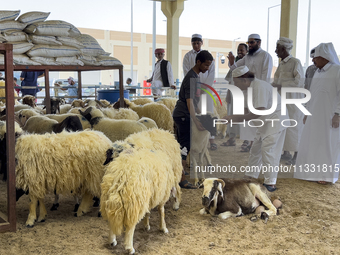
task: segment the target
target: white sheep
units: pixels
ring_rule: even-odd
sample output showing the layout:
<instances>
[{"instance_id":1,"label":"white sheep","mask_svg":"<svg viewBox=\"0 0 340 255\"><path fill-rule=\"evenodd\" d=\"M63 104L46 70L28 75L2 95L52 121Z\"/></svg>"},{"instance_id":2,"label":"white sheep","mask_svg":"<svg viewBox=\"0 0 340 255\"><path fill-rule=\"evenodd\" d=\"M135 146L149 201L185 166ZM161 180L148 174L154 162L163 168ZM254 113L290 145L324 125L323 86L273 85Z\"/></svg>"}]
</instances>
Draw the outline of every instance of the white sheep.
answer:
<instances>
[{"instance_id":1,"label":"white sheep","mask_svg":"<svg viewBox=\"0 0 340 255\"><path fill-rule=\"evenodd\" d=\"M165 222L164 204L168 201L170 195L170 191L173 186L175 181L172 171L171 159L163 151L152 151L148 149L135 149L131 148L124 151L108 165L101 186L102 191L100 208L103 218L109 221L109 243L113 246L117 245L116 236L120 235L125 230L125 248L130 254L134 254L133 237L136 225L144 216L144 225L147 230L150 230L149 217L151 209L158 206L160 217L160 230L168 234Z\"/></svg>"},{"instance_id":2,"label":"white sheep","mask_svg":"<svg viewBox=\"0 0 340 255\"><path fill-rule=\"evenodd\" d=\"M176 98L161 98L161 99L157 101L158 102L156 103L163 104L170 110L171 114L172 114L177 103L178 99Z\"/></svg>"},{"instance_id":3,"label":"white sheep","mask_svg":"<svg viewBox=\"0 0 340 255\"><path fill-rule=\"evenodd\" d=\"M97 130L102 132L113 142L119 140L123 140L131 134L138 132L143 131L147 129L142 123L136 121L130 120L116 120L103 117L103 113L98 109L94 109L90 107L83 112L79 110L80 114L84 116L88 120L89 120L93 130Z\"/></svg>"},{"instance_id":4,"label":"white sheep","mask_svg":"<svg viewBox=\"0 0 340 255\"><path fill-rule=\"evenodd\" d=\"M217 97L215 97L215 99L217 103L218 104L214 105L214 112L216 116L219 116L219 118L223 118L224 116L228 115L227 109L226 105L228 104L223 100L221 100L222 102L222 106L220 103ZM223 140L226 136L227 132L227 125L217 125L216 129L217 133L217 135L223 138Z\"/></svg>"},{"instance_id":5,"label":"white sheep","mask_svg":"<svg viewBox=\"0 0 340 255\"><path fill-rule=\"evenodd\" d=\"M83 130L88 129L86 128L91 128L91 124L90 123L86 118L82 116L78 113L79 114L71 113L67 113L65 114L50 114L44 115L44 116L57 121L59 123L60 123L68 117L71 116L77 116L79 119L82 125Z\"/></svg>"},{"instance_id":6,"label":"white sheep","mask_svg":"<svg viewBox=\"0 0 340 255\"><path fill-rule=\"evenodd\" d=\"M154 102L154 101L148 98L138 98L134 100L131 101L135 104L138 105L145 105L145 104Z\"/></svg>"},{"instance_id":7,"label":"white sheep","mask_svg":"<svg viewBox=\"0 0 340 255\"><path fill-rule=\"evenodd\" d=\"M173 197L175 198L173 205L173 210L178 210L181 200L181 190L179 186L180 181L182 176L182 166L181 151L179 143L175 139L174 135L167 131L159 129L149 129L151 130L143 131L138 133L132 134L123 141L118 141L113 145L117 145L119 149L120 148L126 148L128 143L136 148L144 148L152 150L160 150L166 153L167 156L172 159L172 170L176 181L175 185L172 190Z\"/></svg>"},{"instance_id":8,"label":"white sheep","mask_svg":"<svg viewBox=\"0 0 340 255\"><path fill-rule=\"evenodd\" d=\"M174 123L173 120L172 115L169 109L164 105L156 103L149 103L142 106L139 106L131 102L127 99L124 99L124 105L133 110L138 114L140 118L145 117L147 117L153 119L156 123L158 127L158 128L162 129L167 130L173 133L173 127ZM114 108L119 108L120 102L119 100L114 104Z\"/></svg>"},{"instance_id":9,"label":"white sheep","mask_svg":"<svg viewBox=\"0 0 340 255\"><path fill-rule=\"evenodd\" d=\"M149 118L145 117L142 118L137 121L141 123L148 129L158 128L158 127L155 121Z\"/></svg>"},{"instance_id":10,"label":"white sheep","mask_svg":"<svg viewBox=\"0 0 340 255\"><path fill-rule=\"evenodd\" d=\"M63 104L65 105L60 105L60 114L64 114L68 112L68 111L72 109L71 105L69 104Z\"/></svg>"},{"instance_id":11,"label":"white sheep","mask_svg":"<svg viewBox=\"0 0 340 255\"><path fill-rule=\"evenodd\" d=\"M104 114L107 117L113 119L122 119L139 120L139 117L137 113L131 109L125 108L116 109L110 108L102 108L101 110Z\"/></svg>"},{"instance_id":12,"label":"white sheep","mask_svg":"<svg viewBox=\"0 0 340 255\"><path fill-rule=\"evenodd\" d=\"M25 191L29 191L30 204L28 218L26 222L26 227L33 227L36 217L36 211L37 201L39 201L40 211L38 222L41 222L45 220L47 213L43 200L46 194L56 191L57 194L69 194L72 192L82 196L82 200L80 205L76 214L78 217L89 211L93 196L100 196L101 192L100 186L105 170L103 163L105 160L105 153L112 145L111 141L103 134L96 131L68 132L64 132L57 134L46 134L42 135L32 134L26 134L19 137L16 142L15 152L16 154L16 187Z\"/></svg>"}]
</instances>

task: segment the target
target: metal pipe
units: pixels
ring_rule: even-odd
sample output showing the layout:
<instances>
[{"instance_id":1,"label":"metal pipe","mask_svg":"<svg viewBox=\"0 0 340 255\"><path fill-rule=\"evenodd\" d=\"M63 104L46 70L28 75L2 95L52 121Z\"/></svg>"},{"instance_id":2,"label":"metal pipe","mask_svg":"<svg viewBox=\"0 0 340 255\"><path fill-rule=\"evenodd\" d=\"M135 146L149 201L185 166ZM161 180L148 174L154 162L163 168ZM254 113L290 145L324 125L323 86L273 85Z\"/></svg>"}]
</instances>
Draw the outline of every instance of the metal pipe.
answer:
<instances>
[{"instance_id":1,"label":"metal pipe","mask_svg":"<svg viewBox=\"0 0 340 255\"><path fill-rule=\"evenodd\" d=\"M133 81L133 0L131 0L131 78Z\"/></svg>"}]
</instances>

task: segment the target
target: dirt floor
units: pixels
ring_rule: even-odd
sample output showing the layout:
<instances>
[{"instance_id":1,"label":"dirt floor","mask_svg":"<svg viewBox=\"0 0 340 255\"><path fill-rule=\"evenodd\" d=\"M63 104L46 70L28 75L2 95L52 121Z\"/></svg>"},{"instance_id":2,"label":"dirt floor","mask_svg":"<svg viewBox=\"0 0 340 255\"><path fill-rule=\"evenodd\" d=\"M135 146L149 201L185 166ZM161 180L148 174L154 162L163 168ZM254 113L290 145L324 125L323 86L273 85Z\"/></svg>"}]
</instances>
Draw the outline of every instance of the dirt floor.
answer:
<instances>
[{"instance_id":1,"label":"dirt floor","mask_svg":"<svg viewBox=\"0 0 340 255\"><path fill-rule=\"evenodd\" d=\"M178 211L173 211L170 202L166 206L166 222L169 233L165 234L158 231L159 219L157 210L152 211L150 220L151 230L147 233L143 228L142 224L138 224L134 236L134 246L137 254L181 254L185 255L208 254L340 254L340 182L333 185L321 185L314 182L303 181L290 178L292 173L280 174L277 183L278 190L273 195L280 197L283 203L283 208L278 216L271 217L266 225L261 219L255 222L250 221L250 215L224 220L208 215L200 216L202 189L192 190L183 190L182 203ZM0 254L92 254L124 254L123 237L118 238L118 245L112 249L108 244L108 224L101 218L97 217L98 208L94 208L91 212L80 218L74 217L72 212L74 204L72 197L61 197L59 211L49 211L46 222L37 224L31 229L25 227L25 223L28 213L28 197L24 196L17 203L17 233L0 233ZM239 139L236 147L225 147L219 146L216 151L210 151L213 164L243 166L247 165L248 153L239 153L240 143ZM0 212L6 212L6 189L4 183L0 183ZM52 207L53 195L46 197L45 203L47 208ZM218 145L226 140L217 140Z\"/></svg>"}]
</instances>

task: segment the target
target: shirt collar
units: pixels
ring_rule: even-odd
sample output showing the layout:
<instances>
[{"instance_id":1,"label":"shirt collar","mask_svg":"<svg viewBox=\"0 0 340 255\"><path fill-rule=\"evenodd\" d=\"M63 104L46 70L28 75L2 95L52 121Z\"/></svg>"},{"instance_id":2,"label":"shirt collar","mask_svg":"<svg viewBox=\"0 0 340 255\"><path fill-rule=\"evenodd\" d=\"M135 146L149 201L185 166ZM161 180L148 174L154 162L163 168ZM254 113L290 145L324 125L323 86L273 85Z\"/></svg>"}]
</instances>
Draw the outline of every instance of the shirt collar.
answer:
<instances>
[{"instance_id":1,"label":"shirt collar","mask_svg":"<svg viewBox=\"0 0 340 255\"><path fill-rule=\"evenodd\" d=\"M192 52L192 53L197 54L200 52L201 52L201 50L199 51L198 52L193 49Z\"/></svg>"},{"instance_id":2,"label":"shirt collar","mask_svg":"<svg viewBox=\"0 0 340 255\"><path fill-rule=\"evenodd\" d=\"M321 69L318 69L319 74L321 72L325 72L329 69L332 64L329 62Z\"/></svg>"},{"instance_id":3,"label":"shirt collar","mask_svg":"<svg viewBox=\"0 0 340 255\"><path fill-rule=\"evenodd\" d=\"M288 56L284 59L282 61L286 63L293 57L290 55Z\"/></svg>"}]
</instances>

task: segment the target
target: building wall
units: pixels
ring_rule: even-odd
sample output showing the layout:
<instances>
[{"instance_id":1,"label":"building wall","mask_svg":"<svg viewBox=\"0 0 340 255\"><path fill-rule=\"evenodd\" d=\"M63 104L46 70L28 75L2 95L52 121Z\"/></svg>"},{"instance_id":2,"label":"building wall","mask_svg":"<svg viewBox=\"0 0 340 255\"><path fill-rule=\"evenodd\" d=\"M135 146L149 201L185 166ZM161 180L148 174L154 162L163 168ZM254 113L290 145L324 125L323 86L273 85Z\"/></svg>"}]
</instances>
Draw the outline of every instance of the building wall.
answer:
<instances>
[{"instance_id":1,"label":"building wall","mask_svg":"<svg viewBox=\"0 0 340 255\"><path fill-rule=\"evenodd\" d=\"M131 36L130 32L113 31L93 29L83 28L78 28L81 33L88 34L95 38L104 50L120 60L124 66L124 84L129 75L125 75L131 73ZM152 52L152 34L134 33L133 36L133 69L134 73L133 82L134 84L141 83L152 75L152 59L154 55ZM226 57L228 52L232 50L235 54L238 43L232 42L232 41L208 39L204 38L204 44L202 49L209 50L216 59L216 52L223 53ZM110 70L108 71L101 71L100 78L97 84L112 85L119 79L117 71ZM179 66L182 67L183 59L185 54L192 49L190 37L180 37L179 40L179 62L180 60ZM166 35L156 35L156 48L166 48ZM219 78L224 78L229 69L227 59L224 65L219 62ZM180 77L173 77L181 81L183 78L183 71L181 67L180 73ZM65 73L61 76L68 76L72 73ZM88 84L84 78L83 84ZM166 58L166 51L165 53L165 60Z\"/></svg>"}]
</instances>

